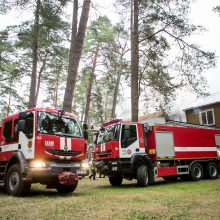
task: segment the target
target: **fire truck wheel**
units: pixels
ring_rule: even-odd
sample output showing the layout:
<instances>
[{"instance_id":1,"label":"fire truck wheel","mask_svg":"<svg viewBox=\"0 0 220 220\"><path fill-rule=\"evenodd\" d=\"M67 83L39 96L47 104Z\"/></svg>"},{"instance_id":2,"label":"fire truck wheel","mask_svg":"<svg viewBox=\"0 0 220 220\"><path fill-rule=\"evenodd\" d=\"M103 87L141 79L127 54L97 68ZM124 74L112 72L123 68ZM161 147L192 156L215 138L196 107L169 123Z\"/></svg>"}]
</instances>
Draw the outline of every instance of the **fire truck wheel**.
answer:
<instances>
[{"instance_id":1,"label":"fire truck wheel","mask_svg":"<svg viewBox=\"0 0 220 220\"><path fill-rule=\"evenodd\" d=\"M117 175L111 176L109 177L109 181L112 186L121 186L122 182L122 177L120 173L115 174Z\"/></svg>"},{"instance_id":2,"label":"fire truck wheel","mask_svg":"<svg viewBox=\"0 0 220 220\"><path fill-rule=\"evenodd\" d=\"M216 163L212 162L210 162L207 166L207 173L209 178L212 179L216 179L218 177L219 173L218 167Z\"/></svg>"},{"instance_id":3,"label":"fire truck wheel","mask_svg":"<svg viewBox=\"0 0 220 220\"><path fill-rule=\"evenodd\" d=\"M59 183L57 183L56 187L57 191L61 194L67 194L72 192L77 188L77 184L73 185L63 185Z\"/></svg>"},{"instance_id":4,"label":"fire truck wheel","mask_svg":"<svg viewBox=\"0 0 220 220\"><path fill-rule=\"evenodd\" d=\"M22 175L20 171L20 167L19 164L13 164L9 169L6 175L5 184L5 188L7 193L14 196L23 196L27 195L30 191L31 185L29 182L24 182L22 179Z\"/></svg>"},{"instance_id":5,"label":"fire truck wheel","mask_svg":"<svg viewBox=\"0 0 220 220\"><path fill-rule=\"evenodd\" d=\"M191 167L191 172L190 170L191 178L192 180L197 181L203 179L204 173L202 165L199 163L194 163Z\"/></svg>"},{"instance_id":6,"label":"fire truck wheel","mask_svg":"<svg viewBox=\"0 0 220 220\"><path fill-rule=\"evenodd\" d=\"M146 165L142 165L138 168L137 173L137 185L142 187L146 187L149 183L148 168Z\"/></svg>"}]
</instances>

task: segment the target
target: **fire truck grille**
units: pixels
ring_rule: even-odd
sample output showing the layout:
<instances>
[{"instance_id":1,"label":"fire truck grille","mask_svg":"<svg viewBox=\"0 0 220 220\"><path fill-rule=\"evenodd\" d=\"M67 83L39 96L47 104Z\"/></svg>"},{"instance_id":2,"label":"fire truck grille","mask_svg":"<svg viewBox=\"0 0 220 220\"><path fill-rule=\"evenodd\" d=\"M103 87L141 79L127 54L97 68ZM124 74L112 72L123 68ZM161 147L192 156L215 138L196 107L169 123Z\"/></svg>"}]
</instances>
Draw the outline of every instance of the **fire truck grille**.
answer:
<instances>
[{"instance_id":1,"label":"fire truck grille","mask_svg":"<svg viewBox=\"0 0 220 220\"><path fill-rule=\"evenodd\" d=\"M47 149L48 152L54 155L65 156L76 156L81 154L83 152L77 151L69 151L59 150L51 149Z\"/></svg>"}]
</instances>

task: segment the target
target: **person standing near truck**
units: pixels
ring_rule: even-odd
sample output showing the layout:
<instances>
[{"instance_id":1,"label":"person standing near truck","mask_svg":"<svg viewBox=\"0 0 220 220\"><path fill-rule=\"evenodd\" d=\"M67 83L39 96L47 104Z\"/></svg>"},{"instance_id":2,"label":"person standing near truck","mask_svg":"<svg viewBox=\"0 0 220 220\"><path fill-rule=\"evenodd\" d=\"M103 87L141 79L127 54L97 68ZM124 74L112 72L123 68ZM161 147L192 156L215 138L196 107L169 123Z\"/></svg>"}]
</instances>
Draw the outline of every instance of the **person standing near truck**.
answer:
<instances>
[{"instance_id":1,"label":"person standing near truck","mask_svg":"<svg viewBox=\"0 0 220 220\"><path fill-rule=\"evenodd\" d=\"M93 180L96 180L96 169L92 158L89 162L90 168L91 175L90 173L89 177L90 181L92 177Z\"/></svg>"}]
</instances>

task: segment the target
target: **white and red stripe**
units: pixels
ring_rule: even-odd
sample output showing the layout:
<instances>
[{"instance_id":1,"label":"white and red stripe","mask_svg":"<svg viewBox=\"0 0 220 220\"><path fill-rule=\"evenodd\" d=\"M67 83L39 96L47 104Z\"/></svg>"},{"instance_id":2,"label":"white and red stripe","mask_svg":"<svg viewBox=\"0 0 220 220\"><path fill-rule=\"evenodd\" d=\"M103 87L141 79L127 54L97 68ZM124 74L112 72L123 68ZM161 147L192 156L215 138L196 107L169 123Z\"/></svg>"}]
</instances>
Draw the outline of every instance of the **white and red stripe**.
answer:
<instances>
[{"instance_id":1,"label":"white and red stripe","mask_svg":"<svg viewBox=\"0 0 220 220\"><path fill-rule=\"evenodd\" d=\"M102 152L106 151L106 143L101 143L100 150Z\"/></svg>"},{"instance_id":2,"label":"white and red stripe","mask_svg":"<svg viewBox=\"0 0 220 220\"><path fill-rule=\"evenodd\" d=\"M175 148L175 152L213 152L217 151L217 148L215 147L175 147L174 150Z\"/></svg>"},{"instance_id":3,"label":"white and red stripe","mask_svg":"<svg viewBox=\"0 0 220 220\"><path fill-rule=\"evenodd\" d=\"M64 150L66 147L66 151L71 151L72 147L71 138L61 137L60 138L60 150ZM60 156L60 159L63 160L70 160L71 158L71 156Z\"/></svg>"}]
</instances>

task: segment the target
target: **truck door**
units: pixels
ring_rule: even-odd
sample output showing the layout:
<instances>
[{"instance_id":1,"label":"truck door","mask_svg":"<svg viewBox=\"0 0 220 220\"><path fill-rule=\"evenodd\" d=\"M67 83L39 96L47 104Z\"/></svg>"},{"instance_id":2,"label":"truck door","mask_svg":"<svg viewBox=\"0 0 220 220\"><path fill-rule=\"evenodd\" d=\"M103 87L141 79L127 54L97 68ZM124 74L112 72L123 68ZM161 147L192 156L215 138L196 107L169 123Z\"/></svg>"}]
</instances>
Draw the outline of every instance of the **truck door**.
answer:
<instances>
[{"instance_id":1,"label":"truck door","mask_svg":"<svg viewBox=\"0 0 220 220\"><path fill-rule=\"evenodd\" d=\"M141 150L139 143L139 139L138 135L137 124L122 124L121 128L120 141L120 158L130 158L133 154L138 153L140 153L140 148Z\"/></svg>"},{"instance_id":2,"label":"truck door","mask_svg":"<svg viewBox=\"0 0 220 220\"><path fill-rule=\"evenodd\" d=\"M18 131L19 133L19 149L24 155L26 159L32 159L34 158L35 142L35 124L34 115L36 115L32 112L28 112L30 113L26 113L26 117L22 120L25 122L24 130L22 131Z\"/></svg>"},{"instance_id":3,"label":"truck door","mask_svg":"<svg viewBox=\"0 0 220 220\"><path fill-rule=\"evenodd\" d=\"M1 141L0 146L1 144L0 150L1 154L0 155L0 160L2 161L6 160L7 161L10 157L12 151L14 151L18 150L18 137L15 129L18 122L18 119L15 117L11 117L4 121L3 120L3 124L1 136Z\"/></svg>"}]
</instances>

